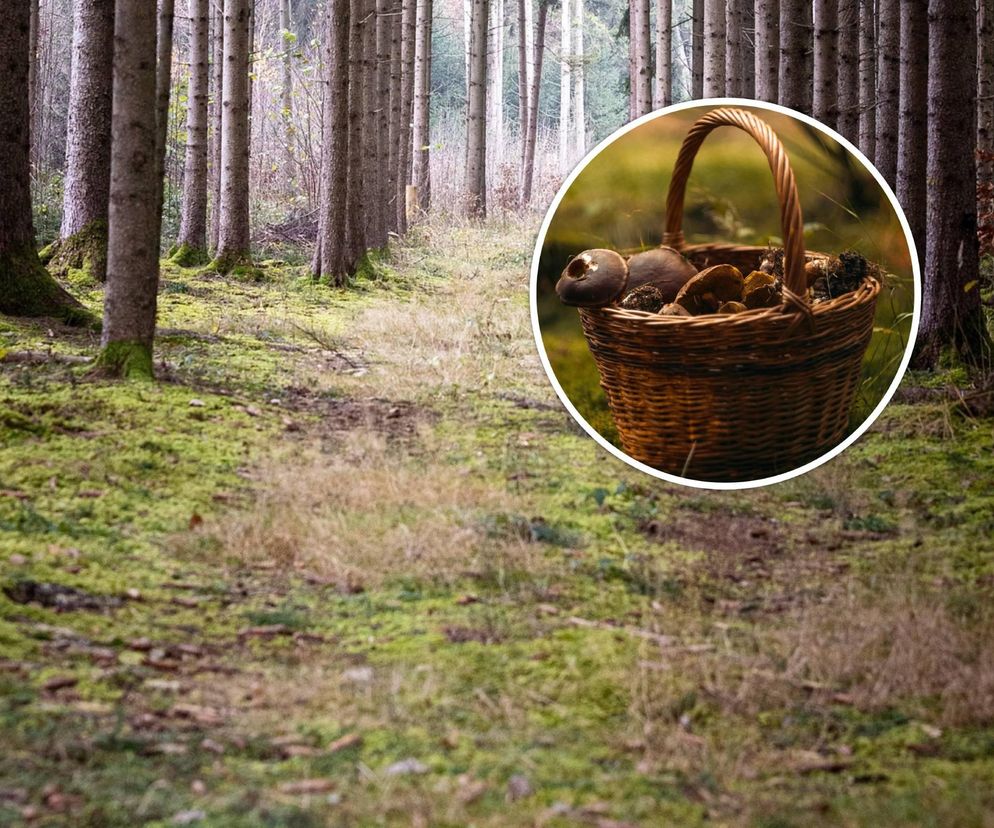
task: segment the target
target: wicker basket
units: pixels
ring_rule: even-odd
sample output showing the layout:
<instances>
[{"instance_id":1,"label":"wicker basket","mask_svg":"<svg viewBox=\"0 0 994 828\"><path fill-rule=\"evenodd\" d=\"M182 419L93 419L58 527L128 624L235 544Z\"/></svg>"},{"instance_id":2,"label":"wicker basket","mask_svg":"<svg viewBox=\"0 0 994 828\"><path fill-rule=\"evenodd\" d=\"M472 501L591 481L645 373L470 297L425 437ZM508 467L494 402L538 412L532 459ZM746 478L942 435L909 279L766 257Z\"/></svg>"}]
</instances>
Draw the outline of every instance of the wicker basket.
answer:
<instances>
[{"instance_id":1,"label":"wicker basket","mask_svg":"<svg viewBox=\"0 0 994 828\"><path fill-rule=\"evenodd\" d=\"M685 478L713 482L756 480L794 469L834 448L847 434L851 404L860 381L862 360L871 337L879 282L868 277L855 292L809 306L804 262L825 255L804 252L802 215L794 177L784 148L769 125L748 111L721 107L700 118L689 131L680 150L669 189L664 244L677 248L699 268L722 263L734 265L747 274L756 268L766 248L725 244L686 245L681 228L686 184L697 152L706 136L718 126L734 126L750 134L767 154L779 197L785 250L785 303L779 307L726 315L671 317L612 307L580 310L581 320L626 454L652 467Z\"/></svg>"}]
</instances>

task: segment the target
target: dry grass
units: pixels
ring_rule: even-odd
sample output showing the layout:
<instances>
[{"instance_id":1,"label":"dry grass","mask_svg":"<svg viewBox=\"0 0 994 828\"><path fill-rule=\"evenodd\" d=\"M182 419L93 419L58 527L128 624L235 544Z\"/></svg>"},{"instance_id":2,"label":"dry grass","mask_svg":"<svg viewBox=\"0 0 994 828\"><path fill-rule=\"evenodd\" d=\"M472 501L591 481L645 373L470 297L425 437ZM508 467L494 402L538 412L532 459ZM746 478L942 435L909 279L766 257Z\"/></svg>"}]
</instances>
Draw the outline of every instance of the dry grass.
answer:
<instances>
[{"instance_id":1,"label":"dry grass","mask_svg":"<svg viewBox=\"0 0 994 828\"><path fill-rule=\"evenodd\" d=\"M454 467L430 458L441 453L427 448L415 454L373 435L357 431L330 455L315 448L295 456L276 458L260 470L261 490L251 510L230 513L200 529L227 560L242 566L264 563L331 582L344 592L376 586L392 578L407 577L438 584L449 584L467 576L489 576L508 571L528 571L542 568L539 548L512 534L493 536L486 518L513 510L509 495L493 487L470 469Z\"/></svg>"}]
</instances>

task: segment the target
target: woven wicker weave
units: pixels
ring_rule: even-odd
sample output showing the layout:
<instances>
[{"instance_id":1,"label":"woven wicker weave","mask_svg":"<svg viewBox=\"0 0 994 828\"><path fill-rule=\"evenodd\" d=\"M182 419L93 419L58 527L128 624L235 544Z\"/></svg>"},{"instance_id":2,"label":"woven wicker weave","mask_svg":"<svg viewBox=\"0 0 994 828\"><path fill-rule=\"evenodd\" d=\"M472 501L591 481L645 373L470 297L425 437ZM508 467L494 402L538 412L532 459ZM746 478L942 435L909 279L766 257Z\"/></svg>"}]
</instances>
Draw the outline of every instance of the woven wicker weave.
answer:
<instances>
[{"instance_id":1,"label":"woven wicker weave","mask_svg":"<svg viewBox=\"0 0 994 828\"><path fill-rule=\"evenodd\" d=\"M626 454L650 466L686 478L712 482L755 480L788 471L818 457L837 445L847 433L851 405L860 380L862 360L871 337L879 282L868 277L855 292L808 306L804 262L825 254L804 253L803 221L794 178L785 150L769 125L747 111L721 107L700 118L688 132L678 156L668 195L664 243L680 250L699 268L722 263L734 265L746 274L756 268L766 248L725 244L686 245L681 228L686 185L695 156L705 137L718 126L734 126L750 134L767 154L779 198L785 250L785 303L777 308L751 310L740 314L687 317L663 316L615 307L580 310L582 324Z\"/></svg>"}]
</instances>

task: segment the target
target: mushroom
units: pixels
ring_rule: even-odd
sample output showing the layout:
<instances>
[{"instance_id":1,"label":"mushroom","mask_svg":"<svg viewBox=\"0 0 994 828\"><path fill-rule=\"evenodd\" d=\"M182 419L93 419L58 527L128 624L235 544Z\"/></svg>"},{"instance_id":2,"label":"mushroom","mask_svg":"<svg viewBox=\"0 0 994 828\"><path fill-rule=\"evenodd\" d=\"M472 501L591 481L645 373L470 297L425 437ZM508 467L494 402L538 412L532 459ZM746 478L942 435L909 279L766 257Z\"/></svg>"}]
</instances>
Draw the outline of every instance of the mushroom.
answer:
<instances>
[{"instance_id":1,"label":"mushroom","mask_svg":"<svg viewBox=\"0 0 994 828\"><path fill-rule=\"evenodd\" d=\"M850 250L842 253L838 258L830 257L819 260L814 260L806 265L806 270L813 300L817 302L833 299L855 290L861 285L866 277L871 274L873 267L860 253Z\"/></svg>"},{"instance_id":2,"label":"mushroom","mask_svg":"<svg viewBox=\"0 0 994 828\"><path fill-rule=\"evenodd\" d=\"M697 269L681 254L672 247L661 246L631 256L628 260L628 290L633 291L641 286L649 284L655 285L661 292L664 303L672 303L680 289L697 273Z\"/></svg>"},{"instance_id":3,"label":"mushroom","mask_svg":"<svg viewBox=\"0 0 994 828\"><path fill-rule=\"evenodd\" d=\"M734 314L743 312L748 310L747 306L741 302L735 301L729 301L721 305L717 312L720 314Z\"/></svg>"},{"instance_id":4,"label":"mushroom","mask_svg":"<svg viewBox=\"0 0 994 828\"><path fill-rule=\"evenodd\" d=\"M602 307L610 304L623 294L628 278L628 269L624 258L615 251L603 249L592 249L581 253L569 262L556 286L556 291L561 301L567 305L583 307Z\"/></svg>"},{"instance_id":5,"label":"mushroom","mask_svg":"<svg viewBox=\"0 0 994 828\"><path fill-rule=\"evenodd\" d=\"M758 271L776 276L781 279L784 277L784 267L785 253L784 249L770 246L764 253L757 268Z\"/></svg>"},{"instance_id":6,"label":"mushroom","mask_svg":"<svg viewBox=\"0 0 994 828\"><path fill-rule=\"evenodd\" d=\"M742 293L742 301L748 309L775 307L782 304L782 290L780 281L772 274L757 270L752 272L745 280Z\"/></svg>"},{"instance_id":7,"label":"mushroom","mask_svg":"<svg viewBox=\"0 0 994 828\"><path fill-rule=\"evenodd\" d=\"M656 313L666 304L661 290L654 284L643 284L626 294L620 303L621 308L632 310L637 310Z\"/></svg>"},{"instance_id":8,"label":"mushroom","mask_svg":"<svg viewBox=\"0 0 994 828\"><path fill-rule=\"evenodd\" d=\"M659 315L664 316L670 316L687 317L691 316L690 312L681 305L674 303L666 304L659 312Z\"/></svg>"},{"instance_id":9,"label":"mushroom","mask_svg":"<svg viewBox=\"0 0 994 828\"><path fill-rule=\"evenodd\" d=\"M732 265L716 265L702 271L687 282L677 295L675 302L682 306L694 316L715 313L726 302L737 301L741 299L743 280L741 272Z\"/></svg>"}]
</instances>

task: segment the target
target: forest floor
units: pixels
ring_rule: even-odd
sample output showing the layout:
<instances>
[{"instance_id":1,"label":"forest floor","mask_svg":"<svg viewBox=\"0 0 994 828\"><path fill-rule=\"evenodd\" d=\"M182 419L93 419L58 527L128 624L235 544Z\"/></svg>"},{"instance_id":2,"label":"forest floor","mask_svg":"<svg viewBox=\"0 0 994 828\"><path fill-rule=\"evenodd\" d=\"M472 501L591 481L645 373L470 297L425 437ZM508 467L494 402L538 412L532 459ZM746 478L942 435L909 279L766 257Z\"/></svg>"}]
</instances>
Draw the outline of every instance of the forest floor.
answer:
<instances>
[{"instance_id":1,"label":"forest floor","mask_svg":"<svg viewBox=\"0 0 994 828\"><path fill-rule=\"evenodd\" d=\"M842 457L793 482L749 493L707 493L659 483L628 469L583 435L559 405L539 364L530 328L526 284L532 239L522 223L423 229L344 293L312 285L302 269L272 262L250 283L164 265L156 385L93 381L78 358L95 354L95 336L31 321L0 323L0 824L280 826L344 825L643 826L994 825L994 421L971 415L914 377L873 429ZM79 284L96 308L100 294Z\"/></svg>"}]
</instances>

